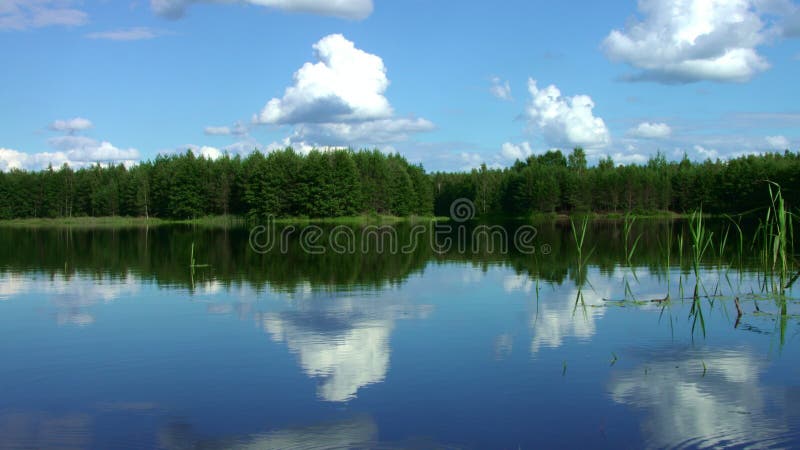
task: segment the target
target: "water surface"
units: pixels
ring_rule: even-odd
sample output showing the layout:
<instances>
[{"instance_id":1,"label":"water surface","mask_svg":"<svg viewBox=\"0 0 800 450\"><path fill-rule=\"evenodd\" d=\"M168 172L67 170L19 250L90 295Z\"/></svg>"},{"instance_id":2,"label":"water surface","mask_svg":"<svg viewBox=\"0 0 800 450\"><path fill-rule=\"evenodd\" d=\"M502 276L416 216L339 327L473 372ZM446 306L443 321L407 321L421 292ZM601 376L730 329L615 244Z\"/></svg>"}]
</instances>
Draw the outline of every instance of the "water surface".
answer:
<instances>
[{"instance_id":1,"label":"water surface","mask_svg":"<svg viewBox=\"0 0 800 450\"><path fill-rule=\"evenodd\" d=\"M486 250L436 252L424 244L407 253L376 252L309 254L293 239L286 250L261 254L250 249L248 230L177 227L117 230L0 229L0 448L109 448L113 447L204 448L527 448L580 447L635 448L748 446L760 447L800 447L800 367L797 289L786 291L787 315L780 315L781 300L766 291L754 257L727 251L705 260L698 279L670 236L677 237L684 223L639 222L640 245L630 262L625 256L621 223L593 223L587 238L593 251L580 266L568 225L538 224L534 254ZM692 297L695 284L701 285L701 324ZM211 266L189 269L192 242L197 262ZM733 298L738 296L744 315L738 320ZM408 237L411 225L400 225L399 236Z\"/></svg>"}]
</instances>

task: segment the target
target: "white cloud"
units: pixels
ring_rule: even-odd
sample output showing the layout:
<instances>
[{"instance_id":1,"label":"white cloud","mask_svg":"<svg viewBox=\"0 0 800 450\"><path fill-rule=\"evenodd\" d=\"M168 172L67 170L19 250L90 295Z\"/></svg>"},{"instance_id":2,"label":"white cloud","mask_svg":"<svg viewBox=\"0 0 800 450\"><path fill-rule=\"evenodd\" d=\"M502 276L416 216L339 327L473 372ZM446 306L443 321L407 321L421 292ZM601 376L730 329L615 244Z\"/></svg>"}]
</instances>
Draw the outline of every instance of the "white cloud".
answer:
<instances>
[{"instance_id":1,"label":"white cloud","mask_svg":"<svg viewBox=\"0 0 800 450\"><path fill-rule=\"evenodd\" d=\"M685 154L691 160L702 162L708 159L714 160L719 159L724 161L751 155L763 155L764 139L752 140L748 141L746 137L739 137L739 144L731 144L725 140L705 139L700 139L701 144L688 145L687 147L678 146L673 149L671 153L676 160L682 158ZM686 148L691 148L687 152Z\"/></svg>"},{"instance_id":2,"label":"white cloud","mask_svg":"<svg viewBox=\"0 0 800 450\"><path fill-rule=\"evenodd\" d=\"M91 128L93 125L91 121L87 119L79 117L63 120L57 120L53 122L50 126L52 130L72 133L78 131L82 131Z\"/></svg>"},{"instance_id":3,"label":"white cloud","mask_svg":"<svg viewBox=\"0 0 800 450\"><path fill-rule=\"evenodd\" d=\"M644 122L628 131L628 136L651 139L656 138L665 138L670 136L672 132L671 128L665 123L656 123Z\"/></svg>"},{"instance_id":4,"label":"white cloud","mask_svg":"<svg viewBox=\"0 0 800 450\"><path fill-rule=\"evenodd\" d=\"M519 144L515 144L508 142L501 145L501 156L505 159L511 162L518 160L524 161L527 157L533 154L530 144L527 142L523 142Z\"/></svg>"},{"instance_id":5,"label":"white cloud","mask_svg":"<svg viewBox=\"0 0 800 450\"><path fill-rule=\"evenodd\" d=\"M188 148L197 157L203 157L207 159L214 160L218 159L223 155L223 151L215 147L209 146L201 146L189 145Z\"/></svg>"},{"instance_id":6,"label":"white cloud","mask_svg":"<svg viewBox=\"0 0 800 450\"><path fill-rule=\"evenodd\" d=\"M492 81L492 85L490 88L490 92L497 98L503 100L509 101L513 100L511 93L511 89L510 85L508 81L503 82L499 77L493 77L491 81Z\"/></svg>"},{"instance_id":7,"label":"white cloud","mask_svg":"<svg viewBox=\"0 0 800 450\"><path fill-rule=\"evenodd\" d=\"M631 76L630 80L645 80L669 83L680 83L708 80L723 82L743 82L768 69L770 64L757 52L757 47L768 39L770 31L766 29L756 7L759 0L640 0L637 6L644 20L632 20L624 30L613 30L604 40L603 47L610 60L627 63L641 71Z\"/></svg>"},{"instance_id":8,"label":"white cloud","mask_svg":"<svg viewBox=\"0 0 800 450\"><path fill-rule=\"evenodd\" d=\"M0 171L6 172L15 169L23 169L26 160L28 155L22 152L16 150L5 148L0 148Z\"/></svg>"},{"instance_id":9,"label":"white cloud","mask_svg":"<svg viewBox=\"0 0 800 450\"><path fill-rule=\"evenodd\" d=\"M232 126L209 126L205 127L204 132L207 135L230 135L239 136L246 135L249 131L246 125L238 122Z\"/></svg>"},{"instance_id":10,"label":"white cloud","mask_svg":"<svg viewBox=\"0 0 800 450\"><path fill-rule=\"evenodd\" d=\"M459 156L462 163L461 170L468 170L479 167L483 163L485 162L485 156L477 153L463 152Z\"/></svg>"},{"instance_id":11,"label":"white cloud","mask_svg":"<svg viewBox=\"0 0 800 450\"><path fill-rule=\"evenodd\" d=\"M124 164L128 166L136 164L140 157L139 153L135 148L123 149L119 148L106 141L98 141L88 137L67 135L50 138L47 142L57 151L51 152L28 153L6 148L0 148L0 171L8 171L13 169L36 170L44 169L51 165L56 168L68 163L69 167L78 168L92 165L96 163L111 164Z\"/></svg>"},{"instance_id":12,"label":"white cloud","mask_svg":"<svg viewBox=\"0 0 800 450\"><path fill-rule=\"evenodd\" d=\"M693 148L698 155L703 159L715 159L720 156L719 152L715 149L709 149L701 145L695 145Z\"/></svg>"},{"instance_id":13,"label":"white cloud","mask_svg":"<svg viewBox=\"0 0 800 450\"><path fill-rule=\"evenodd\" d=\"M632 164L645 164L648 160L648 156L640 153L636 153L634 149L629 149L628 153L617 152L606 156L610 156L615 164L623 164L627 165Z\"/></svg>"},{"instance_id":14,"label":"white cloud","mask_svg":"<svg viewBox=\"0 0 800 450\"><path fill-rule=\"evenodd\" d=\"M599 148L607 146L610 141L609 132L603 120L593 115L594 102L588 95L578 95L571 97L562 97L558 88L552 84L541 90L537 87L537 81L529 78L528 85L531 99L526 111L526 115L531 125L542 132L547 143L553 146L580 146L588 148Z\"/></svg>"},{"instance_id":15,"label":"white cloud","mask_svg":"<svg viewBox=\"0 0 800 450\"><path fill-rule=\"evenodd\" d=\"M480 153L470 152L461 152L454 158L457 164L460 164L457 170L464 171L468 171L479 168L484 164L490 169L501 169L505 166L498 159L498 155L485 155Z\"/></svg>"},{"instance_id":16,"label":"white cloud","mask_svg":"<svg viewBox=\"0 0 800 450\"><path fill-rule=\"evenodd\" d=\"M790 0L757 0L757 6L766 13L777 17L782 20L777 21L776 31L783 37L791 38L800 36L800 6L794 3Z\"/></svg>"},{"instance_id":17,"label":"white cloud","mask_svg":"<svg viewBox=\"0 0 800 450\"><path fill-rule=\"evenodd\" d=\"M289 125L294 127L293 140L307 141L319 146L372 145L405 140L412 134L432 130L435 126L425 118L405 117L395 117L393 109L384 94L389 84L384 63L380 57L356 48L354 44L338 33L323 38L313 46L318 63L305 63L294 75L294 84L286 89L282 97L269 100L263 110L252 118L256 124Z\"/></svg>"},{"instance_id":18,"label":"white cloud","mask_svg":"<svg viewBox=\"0 0 800 450\"><path fill-rule=\"evenodd\" d=\"M165 33L145 27L135 27L133 28L129 28L99 32L94 32L86 34L86 37L92 39L100 39L116 41L128 41L149 40L163 35Z\"/></svg>"},{"instance_id":19,"label":"white cloud","mask_svg":"<svg viewBox=\"0 0 800 450\"><path fill-rule=\"evenodd\" d=\"M273 142L267 145L263 145L253 139L247 139L245 140L238 141L223 147L224 151L232 155L240 155L244 157L257 150L266 153L286 147L277 142Z\"/></svg>"},{"instance_id":20,"label":"white cloud","mask_svg":"<svg viewBox=\"0 0 800 450\"><path fill-rule=\"evenodd\" d=\"M207 135L231 135L231 128L227 126L206 126L203 132Z\"/></svg>"},{"instance_id":21,"label":"white cloud","mask_svg":"<svg viewBox=\"0 0 800 450\"><path fill-rule=\"evenodd\" d=\"M765 138L769 146L771 147L770 150L784 150L789 148L790 144L789 140L785 136L779 135L774 136L769 136Z\"/></svg>"},{"instance_id":22,"label":"white cloud","mask_svg":"<svg viewBox=\"0 0 800 450\"><path fill-rule=\"evenodd\" d=\"M183 154L188 150L192 152L197 157L201 156L213 160L221 157L225 154L233 156L237 155L245 157L257 150L265 154L278 149L282 149L288 146L295 145L288 137L280 142L273 142L267 145L262 144L256 140L249 137L247 138L222 147L218 147L206 145L186 144L173 149L166 149L159 152L166 155ZM312 146L308 146L309 152ZM300 143L301 147L305 143Z\"/></svg>"},{"instance_id":23,"label":"white cloud","mask_svg":"<svg viewBox=\"0 0 800 450\"><path fill-rule=\"evenodd\" d=\"M106 140L101 142L91 138L80 136L62 136L49 139L48 143L55 148L66 155L68 163L83 163L90 164L96 162L113 163L138 160L139 154L137 150L132 148L126 149L121 149L116 147Z\"/></svg>"},{"instance_id":24,"label":"white cloud","mask_svg":"<svg viewBox=\"0 0 800 450\"><path fill-rule=\"evenodd\" d=\"M346 146L352 143L366 142L376 144L407 140L414 133L430 131L435 128L434 124L424 118L391 118L354 123L339 123L305 124L296 128L293 138L309 140L316 142L323 142L327 146Z\"/></svg>"},{"instance_id":25,"label":"white cloud","mask_svg":"<svg viewBox=\"0 0 800 450\"><path fill-rule=\"evenodd\" d=\"M241 3L274 8L290 12L307 13L338 17L348 19L359 20L367 17L373 12L373 5L372 0L329 0L323 1L315 0L186 0L150 0L151 8L158 14L170 18L178 18L183 16L187 7L195 3Z\"/></svg>"},{"instance_id":26,"label":"white cloud","mask_svg":"<svg viewBox=\"0 0 800 450\"><path fill-rule=\"evenodd\" d=\"M0 5L0 30L21 30L51 26L80 26L86 24L89 20L87 14L81 10L70 7L71 1L67 0L1 0Z\"/></svg>"},{"instance_id":27,"label":"white cloud","mask_svg":"<svg viewBox=\"0 0 800 450\"><path fill-rule=\"evenodd\" d=\"M353 43L338 33L324 37L313 46L318 63L305 63L294 75L295 84L286 89L283 98L272 98L254 120L259 123L274 124L318 123L333 122L352 122L389 118L394 112L383 94L389 84L386 74L386 69L381 58L356 48Z\"/></svg>"}]
</instances>

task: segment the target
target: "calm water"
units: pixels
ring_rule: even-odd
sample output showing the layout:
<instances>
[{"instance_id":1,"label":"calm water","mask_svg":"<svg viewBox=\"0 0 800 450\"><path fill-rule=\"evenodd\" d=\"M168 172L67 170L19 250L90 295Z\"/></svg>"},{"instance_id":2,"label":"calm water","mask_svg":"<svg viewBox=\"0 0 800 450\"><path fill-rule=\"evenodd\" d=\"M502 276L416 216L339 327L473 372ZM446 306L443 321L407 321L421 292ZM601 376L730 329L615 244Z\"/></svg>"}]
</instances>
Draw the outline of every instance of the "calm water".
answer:
<instances>
[{"instance_id":1,"label":"calm water","mask_svg":"<svg viewBox=\"0 0 800 450\"><path fill-rule=\"evenodd\" d=\"M295 235L283 249L261 254L250 249L248 231L174 227L143 230L0 230L0 448L397 448L486 448L796 447L800 446L800 354L798 288L788 292L788 315L781 317L777 299L762 292L762 278L748 255L714 254L701 269L701 319L691 298L697 280L673 238L668 265L666 244L684 225L641 221L634 232L643 236L629 266L625 260L621 223L596 223L591 227L586 246L594 249L581 269L568 227L558 224L538 225L533 254L482 250L434 252L427 244L397 255L373 248L349 254L307 254ZM195 243L196 263L211 266L189 269L191 243ZM744 314L738 324L733 297L739 297ZM399 237L411 236L410 226L400 226Z\"/></svg>"}]
</instances>

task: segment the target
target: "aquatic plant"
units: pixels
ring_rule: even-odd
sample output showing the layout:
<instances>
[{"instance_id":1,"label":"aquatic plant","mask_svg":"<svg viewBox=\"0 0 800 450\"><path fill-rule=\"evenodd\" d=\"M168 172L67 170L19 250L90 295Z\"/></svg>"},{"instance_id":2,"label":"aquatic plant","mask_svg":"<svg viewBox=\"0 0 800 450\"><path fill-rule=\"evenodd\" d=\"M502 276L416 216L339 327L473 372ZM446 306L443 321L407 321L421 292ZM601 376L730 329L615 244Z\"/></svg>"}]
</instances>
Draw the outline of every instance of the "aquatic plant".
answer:
<instances>
[{"instance_id":1,"label":"aquatic plant","mask_svg":"<svg viewBox=\"0 0 800 450\"><path fill-rule=\"evenodd\" d=\"M695 278L695 285L692 300L692 304L689 316L693 319L692 330L693 333L699 322L704 336L706 335L705 322L700 301L699 287L703 287L704 292L706 296L709 295L705 291L700 274L700 267L705 254L712 244L713 232L708 231L703 219L702 209L692 212L689 223L689 227L692 240L692 266Z\"/></svg>"},{"instance_id":2,"label":"aquatic plant","mask_svg":"<svg viewBox=\"0 0 800 450\"><path fill-rule=\"evenodd\" d=\"M791 275L794 271L793 256L794 237L793 230L793 220L797 217L787 210L780 185L767 180L770 199L770 203L766 211L764 219L760 223L753 240L753 247L758 246L760 263L764 279L763 290L780 295L793 284L798 275Z\"/></svg>"},{"instance_id":3,"label":"aquatic plant","mask_svg":"<svg viewBox=\"0 0 800 450\"><path fill-rule=\"evenodd\" d=\"M624 248L626 264L629 266L631 265L631 260L641 237L641 233L636 237L632 244L630 244L630 238L633 226L636 220L636 217L630 214L626 214L624 219L623 230L623 234Z\"/></svg>"}]
</instances>

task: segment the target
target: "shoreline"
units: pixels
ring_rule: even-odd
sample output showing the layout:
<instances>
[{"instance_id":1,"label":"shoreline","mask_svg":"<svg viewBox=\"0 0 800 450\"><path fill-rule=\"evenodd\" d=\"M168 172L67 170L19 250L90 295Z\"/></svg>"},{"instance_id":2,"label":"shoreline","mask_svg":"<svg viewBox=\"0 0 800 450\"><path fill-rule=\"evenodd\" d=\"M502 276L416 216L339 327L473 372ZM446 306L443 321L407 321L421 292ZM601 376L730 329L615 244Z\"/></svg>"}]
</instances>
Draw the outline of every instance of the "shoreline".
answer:
<instances>
[{"instance_id":1,"label":"shoreline","mask_svg":"<svg viewBox=\"0 0 800 450\"><path fill-rule=\"evenodd\" d=\"M265 223L252 221L240 216L227 215L229 216L210 216L191 219L168 219L156 218L112 216L93 217L49 218L34 218L6 219L0 220L0 228L134 228L176 225L188 225L210 227L246 226L251 223ZM309 224L313 223L334 224L386 224L406 222L446 221L450 218L433 216L427 217L415 216L403 217L383 215L361 215L355 216L324 218L292 217L275 219L276 224Z\"/></svg>"},{"instance_id":2,"label":"shoreline","mask_svg":"<svg viewBox=\"0 0 800 450\"><path fill-rule=\"evenodd\" d=\"M25 218L0 220L0 228L26 227L31 228L134 228L176 225L187 225L209 227L231 227L264 224L264 221L254 221L241 216L227 215L223 216L209 216L190 219L173 219L115 216L56 218ZM433 222L446 222L452 220L447 216L410 216L404 217L385 215L364 214L366 215L321 218L299 217L276 218L273 223L280 224L334 224L349 225ZM525 221L534 223L549 222L567 222L572 218L588 216L591 221L623 221L627 213L615 212L592 212L554 213L535 213L523 216L491 214L474 218L475 222ZM669 211L654 211L642 213L630 213L629 217L639 220L681 220L690 218L692 214ZM706 218L724 218L730 216L715 214L702 214Z\"/></svg>"}]
</instances>

